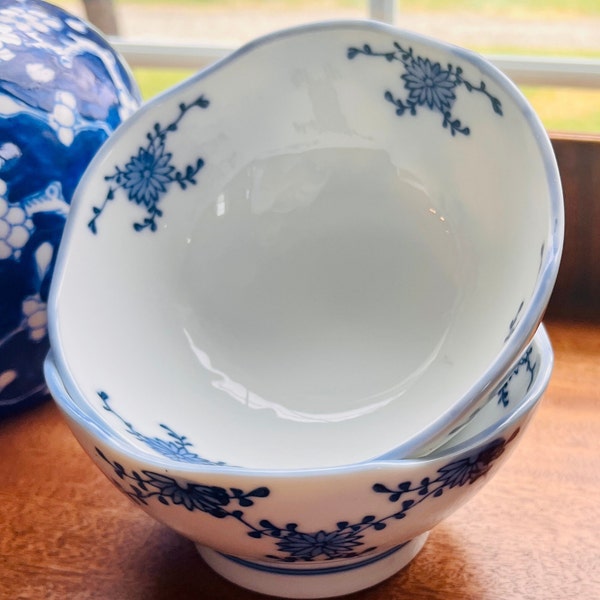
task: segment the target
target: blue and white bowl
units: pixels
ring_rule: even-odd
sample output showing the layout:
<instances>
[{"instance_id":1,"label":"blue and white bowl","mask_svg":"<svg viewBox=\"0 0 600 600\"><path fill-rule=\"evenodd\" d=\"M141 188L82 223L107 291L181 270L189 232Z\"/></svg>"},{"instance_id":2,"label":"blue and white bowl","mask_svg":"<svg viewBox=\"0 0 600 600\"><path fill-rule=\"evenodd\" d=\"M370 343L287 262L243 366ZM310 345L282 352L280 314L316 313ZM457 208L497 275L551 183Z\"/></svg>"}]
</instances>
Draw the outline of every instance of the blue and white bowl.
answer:
<instances>
[{"instance_id":1,"label":"blue and white bowl","mask_svg":"<svg viewBox=\"0 0 600 600\"><path fill-rule=\"evenodd\" d=\"M103 421L110 417L98 404L98 393L108 397L123 419L148 429L158 422L170 422L176 431L186 429L205 459L256 468L304 469L421 455L441 445L473 415L523 352L536 331L554 284L562 246L563 208L558 172L548 137L526 100L508 79L481 57L438 41L376 23L359 21L308 25L263 37L145 105L102 148L80 184L61 248L50 299L50 332L55 359L69 395L84 399Z\"/></svg>"},{"instance_id":2,"label":"blue and white bowl","mask_svg":"<svg viewBox=\"0 0 600 600\"><path fill-rule=\"evenodd\" d=\"M93 156L120 123L135 111L141 102L139 92L127 67L102 36L85 22L52 5L36 0L0 0L0 223L0 416L33 403L46 394L42 365L49 348L47 332L47 310L48 292L60 240L75 188Z\"/></svg>"},{"instance_id":3,"label":"blue and white bowl","mask_svg":"<svg viewBox=\"0 0 600 600\"><path fill-rule=\"evenodd\" d=\"M548 385L553 365L553 352L543 325L516 366L490 397L486 405L447 446L421 459L377 461L334 468L298 470L262 470L215 464L200 457L195 439L186 437L187 429L174 430L166 420L149 427L124 420L105 395L97 396L108 421L102 420L84 399L68 395L52 355L46 361L47 384L77 439L93 461L120 491L152 517L195 542L203 558L220 574L243 587L264 593L291 598L314 598L347 594L375 584L407 565L423 546L430 530L470 499L488 482L518 445Z\"/></svg>"}]
</instances>

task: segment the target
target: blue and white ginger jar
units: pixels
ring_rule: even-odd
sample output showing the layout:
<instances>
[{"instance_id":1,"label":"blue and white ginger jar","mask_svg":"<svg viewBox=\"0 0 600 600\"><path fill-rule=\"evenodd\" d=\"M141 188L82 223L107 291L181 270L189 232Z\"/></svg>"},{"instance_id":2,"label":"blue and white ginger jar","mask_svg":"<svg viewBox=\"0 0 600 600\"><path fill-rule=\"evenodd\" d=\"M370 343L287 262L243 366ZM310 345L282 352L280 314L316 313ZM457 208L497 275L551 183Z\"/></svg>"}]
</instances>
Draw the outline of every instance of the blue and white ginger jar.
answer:
<instances>
[{"instance_id":1,"label":"blue and white ginger jar","mask_svg":"<svg viewBox=\"0 0 600 600\"><path fill-rule=\"evenodd\" d=\"M56 254L74 190L88 164L103 143L121 122L138 108L141 101L138 88L127 66L102 35L85 22L50 4L37 0L0 0L0 415L31 405L47 395L41 366L49 347L47 332L46 302Z\"/></svg>"}]
</instances>

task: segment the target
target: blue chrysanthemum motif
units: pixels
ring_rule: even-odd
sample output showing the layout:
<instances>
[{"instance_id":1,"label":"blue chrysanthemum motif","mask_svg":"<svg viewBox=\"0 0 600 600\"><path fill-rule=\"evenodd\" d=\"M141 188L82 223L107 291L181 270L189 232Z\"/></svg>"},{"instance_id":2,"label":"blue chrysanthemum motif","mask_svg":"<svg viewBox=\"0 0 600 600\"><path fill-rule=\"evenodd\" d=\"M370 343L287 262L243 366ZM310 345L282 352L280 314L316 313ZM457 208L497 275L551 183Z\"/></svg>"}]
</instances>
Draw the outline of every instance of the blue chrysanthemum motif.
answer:
<instances>
[{"instance_id":1,"label":"blue chrysanthemum motif","mask_svg":"<svg viewBox=\"0 0 600 600\"><path fill-rule=\"evenodd\" d=\"M384 98L393 105L398 116L409 114L416 117L419 107L425 107L442 115L442 126L450 131L453 136L459 133L468 136L472 131L451 113L457 100L456 88L463 87L470 93L478 93L488 98L494 112L498 115L503 116L501 101L488 91L486 83L482 81L476 86L465 78L461 67L449 64L445 67L440 63L415 54L412 48L405 48L396 41L393 50L380 52L373 50L369 44L365 44L361 47L350 47L347 51L347 59L353 59L360 55L371 57L381 57L391 63L400 62L406 71L400 76L408 95L404 98L389 90L384 91Z\"/></svg>"},{"instance_id":2,"label":"blue chrysanthemum motif","mask_svg":"<svg viewBox=\"0 0 600 600\"><path fill-rule=\"evenodd\" d=\"M162 423L158 426L167 434L167 439L156 436L149 436L142 433L131 423L125 419L111 406L109 395L103 391L99 391L98 396L101 401L103 409L110 413L120 421L124 428L125 432L142 443L155 452L167 458L180 462L202 464L212 464L221 465L225 464L221 462L216 463L203 458L193 451L193 444L189 441L187 437L176 432L168 426Z\"/></svg>"},{"instance_id":3,"label":"blue chrysanthemum motif","mask_svg":"<svg viewBox=\"0 0 600 600\"><path fill-rule=\"evenodd\" d=\"M199 510L218 518L224 518L228 513L222 509L230 503L230 497L224 489L219 487L193 484L181 485L171 477L157 473L148 472L146 483L157 491L158 496L164 504L167 498L175 505L181 505L190 511Z\"/></svg>"},{"instance_id":4,"label":"blue chrysanthemum motif","mask_svg":"<svg viewBox=\"0 0 600 600\"><path fill-rule=\"evenodd\" d=\"M172 181L175 168L171 163L172 154L165 152L164 147L160 146L155 149L140 148L138 155L131 158L130 162L126 164L123 176L123 188L127 191L129 199L139 205L143 205L149 208L156 204L161 194L166 192L168 184Z\"/></svg>"},{"instance_id":5,"label":"blue chrysanthemum motif","mask_svg":"<svg viewBox=\"0 0 600 600\"><path fill-rule=\"evenodd\" d=\"M277 545L280 551L286 553L291 557L298 560L309 561L316 559L331 559L350 556L355 553L356 548L363 544L360 540L364 537L356 532L347 530L328 532L322 530L312 534L294 531L287 534Z\"/></svg>"},{"instance_id":6,"label":"blue chrysanthemum motif","mask_svg":"<svg viewBox=\"0 0 600 600\"><path fill-rule=\"evenodd\" d=\"M449 489L463 486L467 484L472 484L487 473L496 459L504 452L505 444L502 440L497 440L486 447L482 453L452 462L439 469L437 481Z\"/></svg>"},{"instance_id":7,"label":"blue chrysanthemum motif","mask_svg":"<svg viewBox=\"0 0 600 600\"><path fill-rule=\"evenodd\" d=\"M124 167L116 166L113 173L104 177L109 186L105 198L99 206L92 207L92 217L87 226L94 235L98 232L98 220L104 212L109 203L114 200L119 189L123 190L127 195L128 200L146 209L146 216L133 224L135 231L149 230L157 231L157 219L164 215L158 203L174 182L183 190L197 183L196 176L204 165L204 160L198 157L194 164L189 164L182 170L178 170L173 163L173 154L167 150L168 136L178 130L181 121L192 108L206 109L210 102L202 95L189 104L180 103L178 116L166 126L155 123L153 129L146 136L146 145L139 147L137 154L131 157Z\"/></svg>"},{"instance_id":8,"label":"blue chrysanthemum motif","mask_svg":"<svg viewBox=\"0 0 600 600\"><path fill-rule=\"evenodd\" d=\"M426 501L441 497L447 490L473 484L489 472L495 462L504 452L507 446L519 434L517 429L509 439L498 438L482 449L464 458L450 462L438 469L436 474L416 482L404 481L392 487L382 483L376 483L371 486L372 492L384 495L394 507L381 516L367 515L353 522L341 520L328 530L310 531L302 530L301 523L291 522L279 525L265 518L255 518L257 500L271 497L271 490L265 486L259 486L247 492L237 487L210 486L178 479L165 474L148 471L127 470L119 462L112 460L97 447L96 451L100 459L109 465L117 478L112 481L136 503L147 505L153 498L166 506L182 507L191 512L198 511L220 519L234 519L245 529L248 536L255 539L270 539L273 543L273 553L264 555L268 559L286 563L324 561L353 558L373 552L378 548L365 544L365 531L382 531L393 521L406 518L410 510Z\"/></svg>"},{"instance_id":9,"label":"blue chrysanthemum motif","mask_svg":"<svg viewBox=\"0 0 600 600\"><path fill-rule=\"evenodd\" d=\"M441 112L449 111L456 98L454 91L456 84L451 71L442 69L440 63L433 63L427 58L418 57L406 66L406 73L400 77L405 81L405 86L409 91L409 100L418 105L426 105L431 109L435 109Z\"/></svg>"}]
</instances>

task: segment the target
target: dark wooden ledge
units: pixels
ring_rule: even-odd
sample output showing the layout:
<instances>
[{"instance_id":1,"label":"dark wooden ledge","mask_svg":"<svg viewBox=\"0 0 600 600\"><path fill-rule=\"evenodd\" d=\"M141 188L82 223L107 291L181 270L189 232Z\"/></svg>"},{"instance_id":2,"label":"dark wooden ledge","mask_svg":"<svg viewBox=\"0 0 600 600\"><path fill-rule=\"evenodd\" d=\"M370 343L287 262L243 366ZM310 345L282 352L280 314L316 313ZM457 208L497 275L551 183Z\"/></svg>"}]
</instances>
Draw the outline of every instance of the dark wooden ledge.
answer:
<instances>
[{"instance_id":1,"label":"dark wooden ledge","mask_svg":"<svg viewBox=\"0 0 600 600\"><path fill-rule=\"evenodd\" d=\"M556 285L548 311L548 316L576 320L600 321L600 135L576 135L552 134L552 140L561 176L565 205L565 242L562 260Z\"/></svg>"}]
</instances>

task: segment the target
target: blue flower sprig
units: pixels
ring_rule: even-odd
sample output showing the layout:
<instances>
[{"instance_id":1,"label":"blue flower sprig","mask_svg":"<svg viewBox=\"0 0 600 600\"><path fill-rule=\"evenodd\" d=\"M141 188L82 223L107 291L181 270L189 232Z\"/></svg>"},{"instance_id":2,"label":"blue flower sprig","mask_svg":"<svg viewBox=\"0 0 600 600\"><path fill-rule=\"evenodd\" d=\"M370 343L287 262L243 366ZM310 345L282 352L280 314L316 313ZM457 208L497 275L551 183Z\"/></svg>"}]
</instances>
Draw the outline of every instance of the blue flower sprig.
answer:
<instances>
[{"instance_id":1,"label":"blue flower sprig","mask_svg":"<svg viewBox=\"0 0 600 600\"><path fill-rule=\"evenodd\" d=\"M259 487L247 492L237 488L226 488L186 482L183 486L174 478L164 474L146 470L139 472L135 470L129 471L119 462L109 459L100 449L96 448L97 455L110 465L118 479L112 479L114 483L137 504L147 505L149 500L154 498L162 504L166 506L174 505L183 507L189 511L197 510L217 518L232 517L245 524L243 511L238 508L231 509L232 502L236 506L246 508L253 506L255 498L266 498L270 492L267 487Z\"/></svg>"},{"instance_id":2,"label":"blue flower sprig","mask_svg":"<svg viewBox=\"0 0 600 600\"><path fill-rule=\"evenodd\" d=\"M148 436L137 430L133 424L122 417L110 404L110 397L106 392L102 391L97 393L102 403L102 407L107 411L114 415L124 426L127 433L156 452L167 458L182 462L200 464L222 465L226 464L222 462L214 462L203 458L192 450L193 445L186 436L177 433L167 425L160 423L159 426L167 433L167 439Z\"/></svg>"},{"instance_id":3,"label":"blue flower sprig","mask_svg":"<svg viewBox=\"0 0 600 600\"><path fill-rule=\"evenodd\" d=\"M368 43L360 47L350 47L347 51L347 59L353 59L360 55L385 58L389 62L399 61L404 67L405 73L400 76L404 83L404 87L408 92L408 96L402 99L388 90L384 92L384 98L394 105L398 117L408 113L414 117L419 107L425 106L442 114L443 118L442 125L449 130L453 136L457 134L470 135L471 130L458 119L453 117L452 110L456 99L455 88L462 86L469 92L481 93L488 98L495 113L503 116L501 101L490 93L484 80L478 86L465 79L462 68L449 63L445 69L441 63L416 55L411 47L407 49L394 41L394 50L386 52L375 52Z\"/></svg>"},{"instance_id":4,"label":"blue flower sprig","mask_svg":"<svg viewBox=\"0 0 600 600\"><path fill-rule=\"evenodd\" d=\"M356 522L338 521L331 530L304 531L300 524L294 522L278 525L267 519L252 520L243 509L254 508L257 499L264 499L272 495L268 487L260 486L247 492L235 487L227 488L183 481L168 475L147 470L128 470L118 462L107 457L100 449L96 448L98 455L111 466L116 476L113 482L136 503L146 505L152 498L167 506L180 506L191 512L199 511L220 519L233 518L246 528L248 536L255 539L272 538L278 554L267 554L265 558L287 563L322 561L357 557L376 550L376 546L365 546L364 533L368 530L380 531L386 528L390 521L404 519L409 511L430 498L439 498L449 489L473 484L488 473L494 463L504 452L507 445L519 434L517 429L509 439L498 438L483 449L470 456L453 461L439 468L435 477L425 477L417 484L405 480L394 489L377 482L371 487L375 493L387 495L390 503L400 503L399 509L383 516L367 515Z\"/></svg>"},{"instance_id":5,"label":"blue flower sprig","mask_svg":"<svg viewBox=\"0 0 600 600\"><path fill-rule=\"evenodd\" d=\"M141 231L147 228L151 231L156 231L157 225L156 220L162 216L163 212L157 205L172 183L177 183L182 190L197 183L196 176L204 164L204 160L198 157L194 164L187 165L183 171L177 170L172 163L173 153L168 151L166 146L168 135L178 130L180 122L192 108L206 109L209 105L209 100L202 95L189 104L180 103L178 116L170 123L164 127L155 122L152 131L147 134L147 142L145 146L140 146L136 155L131 157L124 167L116 166L114 173L103 178L110 184L104 200L101 205L92 207L93 218L87 224L92 233L97 234L97 222L109 203L115 199L116 193L120 188L127 193L128 200L146 209L146 216L140 221L133 224L135 231Z\"/></svg>"},{"instance_id":6,"label":"blue flower sprig","mask_svg":"<svg viewBox=\"0 0 600 600\"><path fill-rule=\"evenodd\" d=\"M372 489L378 493L387 494L390 502L396 503L402 500L401 510L395 514L395 518L404 518L409 510L431 497L438 498L448 489L473 484L488 473L494 463L504 452L508 444L512 442L520 432L518 428L508 440L500 438L493 441L483 449L475 454L452 462L440 468L435 479L427 477L415 485L410 481L405 481L399 484L396 489L390 489L386 486L381 484L375 484Z\"/></svg>"},{"instance_id":7,"label":"blue flower sprig","mask_svg":"<svg viewBox=\"0 0 600 600\"><path fill-rule=\"evenodd\" d=\"M528 387L526 391L528 391L533 383L535 374L538 364L532 360L533 347L530 346L522 357L521 357L508 378L501 386L497 393L498 398L497 403L502 405L506 408L510 404L509 389L509 385L513 377L517 375L524 366L529 377Z\"/></svg>"}]
</instances>

